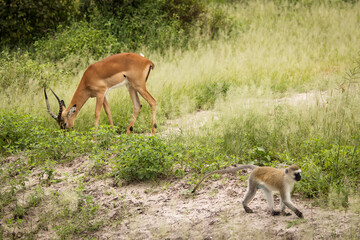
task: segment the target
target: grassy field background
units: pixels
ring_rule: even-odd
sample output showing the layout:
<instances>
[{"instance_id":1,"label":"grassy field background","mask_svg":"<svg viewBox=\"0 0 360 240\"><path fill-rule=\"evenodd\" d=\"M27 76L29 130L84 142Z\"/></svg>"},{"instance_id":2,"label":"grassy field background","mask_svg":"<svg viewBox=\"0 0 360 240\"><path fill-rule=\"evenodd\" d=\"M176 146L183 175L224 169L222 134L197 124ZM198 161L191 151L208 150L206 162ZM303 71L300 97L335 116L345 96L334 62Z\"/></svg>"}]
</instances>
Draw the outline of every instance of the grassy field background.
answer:
<instances>
[{"instance_id":1,"label":"grassy field background","mask_svg":"<svg viewBox=\"0 0 360 240\"><path fill-rule=\"evenodd\" d=\"M159 136L150 136L150 108L142 98L143 107L134 128L135 135L123 136L132 113L132 104L126 88L112 90L108 96L116 129L109 129L106 116L102 111L100 131L93 133L95 99L90 99L82 109L75 122L75 130L63 134L47 112L43 94L43 86L51 88L68 104L88 65L114 53L117 40L87 22L75 22L29 44L15 47L3 46L0 57L0 121L1 165L0 216L5 219L0 226L0 231L4 236L14 229L20 229L27 211L46 199L42 188L56 181L54 174L58 166L77 157L87 155L99 178L113 178L115 182L153 180L174 177L189 177L189 183L196 183L200 174L236 163L251 163L274 166L296 163L303 169L304 179L297 188L304 198L310 198L325 207L349 208L349 199L357 195L359 190L360 160L359 144L360 136L359 78L360 74L360 2L353 1L203 1L205 11L202 16L210 21L207 25L199 21L192 22L192 28L185 33L189 38L178 44L181 35L174 35L169 44L155 49L149 42L130 50L143 54L154 62L156 67L151 73L147 85L150 92L158 101ZM214 111L217 115L195 130L161 136L167 129L167 122L199 111ZM31 191L32 197L20 204L18 197L26 188L27 178L35 169L41 172L44 183ZM299 94L309 94L309 101L299 102L293 97ZM58 107L55 97L50 96L51 107L55 113ZM56 236L83 236L75 231L63 235L58 231ZM96 212L96 202L85 201ZM162 43L162 34L157 38L147 40ZM87 199L84 193L78 191L77 198ZM81 212L91 219L93 212ZM11 162L8 156L20 156ZM139 148L146 153L138 157ZM36 229L27 236L36 236ZM116 50L127 51L124 46ZM95 133L97 141L92 141Z\"/></svg>"}]
</instances>

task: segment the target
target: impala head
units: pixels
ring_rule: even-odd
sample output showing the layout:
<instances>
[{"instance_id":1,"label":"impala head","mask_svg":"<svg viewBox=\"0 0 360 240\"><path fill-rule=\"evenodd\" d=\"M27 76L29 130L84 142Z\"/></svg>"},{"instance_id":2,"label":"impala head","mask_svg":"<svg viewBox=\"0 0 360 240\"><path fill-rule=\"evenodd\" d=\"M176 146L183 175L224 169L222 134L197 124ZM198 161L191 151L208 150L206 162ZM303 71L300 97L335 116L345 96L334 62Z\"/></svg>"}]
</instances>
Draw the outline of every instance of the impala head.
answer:
<instances>
[{"instance_id":1,"label":"impala head","mask_svg":"<svg viewBox=\"0 0 360 240\"><path fill-rule=\"evenodd\" d=\"M71 117L75 112L76 110L76 105L75 105L68 110L66 108L64 101L59 99L59 97L50 89L58 101L59 105L59 111L58 115L53 114L50 108L46 92L46 89L44 88L45 99L46 101L48 113L57 121L60 126L61 129L70 129L73 127L75 118Z\"/></svg>"}]
</instances>

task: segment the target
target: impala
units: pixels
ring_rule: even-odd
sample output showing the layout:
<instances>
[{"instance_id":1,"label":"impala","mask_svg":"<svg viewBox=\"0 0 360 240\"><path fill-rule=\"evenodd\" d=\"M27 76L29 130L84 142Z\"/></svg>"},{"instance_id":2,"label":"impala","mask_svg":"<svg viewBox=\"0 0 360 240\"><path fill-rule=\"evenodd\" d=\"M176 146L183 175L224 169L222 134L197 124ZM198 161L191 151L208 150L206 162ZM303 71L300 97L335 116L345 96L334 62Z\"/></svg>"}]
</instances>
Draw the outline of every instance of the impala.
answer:
<instances>
[{"instance_id":1,"label":"impala","mask_svg":"<svg viewBox=\"0 0 360 240\"><path fill-rule=\"evenodd\" d=\"M64 101L59 99L59 97L52 91L59 103L59 112L57 116L51 111L45 88L44 89L45 98L48 112L58 123L61 129L70 129L74 126L74 122L80 110L89 98L96 97L95 118L95 129L97 129L99 124L99 119L102 106L104 106L110 125L113 126L113 122L107 96L107 94L111 89L125 85L129 92L133 105L133 114L126 133L128 134L133 131L133 127L141 107L140 101L138 93L148 102L151 108L152 116L152 133L156 134L156 99L146 90L146 83L150 73L151 69L154 69L154 63L140 55L132 53L121 53L106 58L89 66L86 70L74 94L69 106L66 108Z\"/></svg>"}]
</instances>

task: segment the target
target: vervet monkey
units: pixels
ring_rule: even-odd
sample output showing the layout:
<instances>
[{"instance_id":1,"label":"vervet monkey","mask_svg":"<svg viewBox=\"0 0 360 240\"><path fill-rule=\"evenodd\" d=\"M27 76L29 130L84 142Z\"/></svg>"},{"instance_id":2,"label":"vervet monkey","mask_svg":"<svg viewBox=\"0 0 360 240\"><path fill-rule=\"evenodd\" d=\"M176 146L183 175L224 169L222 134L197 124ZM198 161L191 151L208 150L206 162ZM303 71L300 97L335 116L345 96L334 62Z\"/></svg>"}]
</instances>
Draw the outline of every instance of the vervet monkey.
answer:
<instances>
[{"instance_id":1,"label":"vervet monkey","mask_svg":"<svg viewBox=\"0 0 360 240\"><path fill-rule=\"evenodd\" d=\"M251 169L253 170L250 175L248 181L248 189L245 198L242 203L244 208L247 213L254 213L248 206L249 203L253 198L259 186L262 189L266 196L272 216L277 215L281 213L287 216L292 214L285 212L285 206L292 210L299 218L303 218L303 214L297 209L291 201L291 197L290 195L296 181L301 181L301 169L296 165L292 165L284 169L278 169L270 167L260 167L253 165L241 165L241 166L219 170L214 171L207 174L203 177L195 187L192 192L193 194L204 179L209 176L213 174L231 173L235 173L240 170L245 169ZM274 210L273 194L271 192L276 191L280 192L281 204L281 212Z\"/></svg>"}]
</instances>

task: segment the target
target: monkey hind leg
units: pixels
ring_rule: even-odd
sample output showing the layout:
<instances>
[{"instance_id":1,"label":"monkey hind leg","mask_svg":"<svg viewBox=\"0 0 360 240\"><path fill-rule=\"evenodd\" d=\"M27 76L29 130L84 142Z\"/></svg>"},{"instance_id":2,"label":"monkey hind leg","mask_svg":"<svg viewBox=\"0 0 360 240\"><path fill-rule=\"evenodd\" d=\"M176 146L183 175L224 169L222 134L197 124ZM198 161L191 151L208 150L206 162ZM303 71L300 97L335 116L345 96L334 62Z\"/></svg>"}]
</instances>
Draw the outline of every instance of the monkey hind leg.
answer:
<instances>
[{"instance_id":1,"label":"monkey hind leg","mask_svg":"<svg viewBox=\"0 0 360 240\"><path fill-rule=\"evenodd\" d=\"M249 178L248 189L245 197L242 203L245 211L247 213L253 213L253 210L248 207L249 202L253 199L257 191L257 183L253 181L251 181L251 178Z\"/></svg>"}]
</instances>

